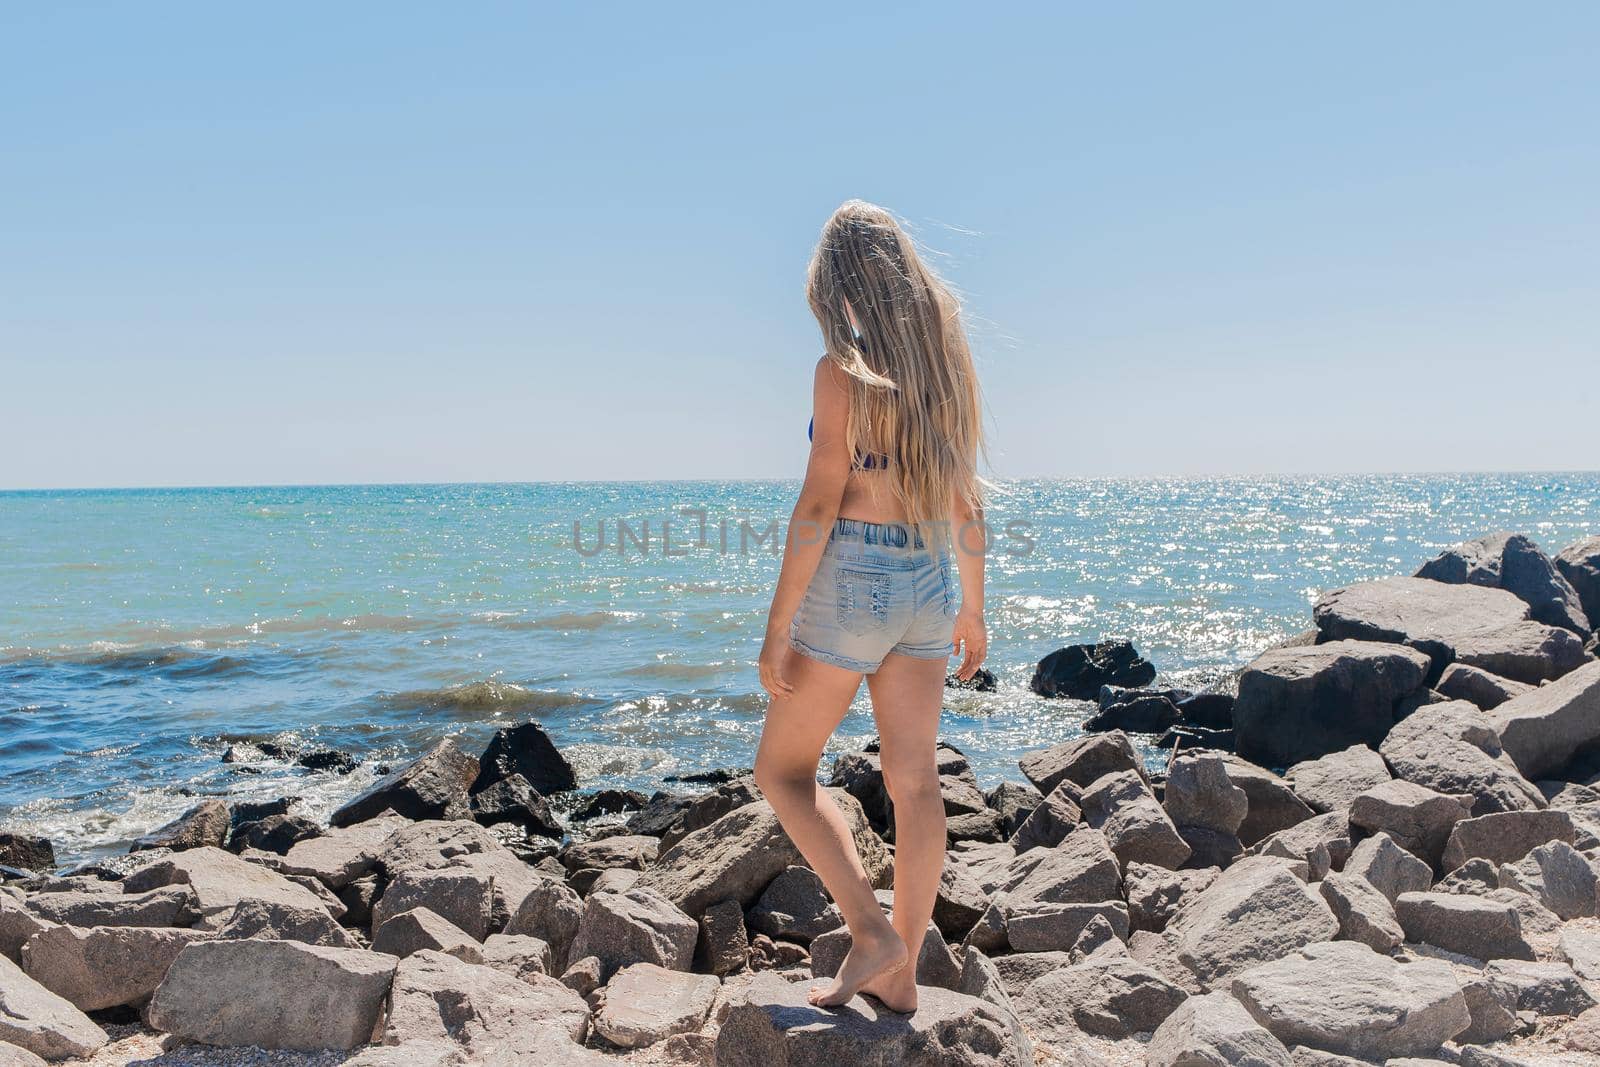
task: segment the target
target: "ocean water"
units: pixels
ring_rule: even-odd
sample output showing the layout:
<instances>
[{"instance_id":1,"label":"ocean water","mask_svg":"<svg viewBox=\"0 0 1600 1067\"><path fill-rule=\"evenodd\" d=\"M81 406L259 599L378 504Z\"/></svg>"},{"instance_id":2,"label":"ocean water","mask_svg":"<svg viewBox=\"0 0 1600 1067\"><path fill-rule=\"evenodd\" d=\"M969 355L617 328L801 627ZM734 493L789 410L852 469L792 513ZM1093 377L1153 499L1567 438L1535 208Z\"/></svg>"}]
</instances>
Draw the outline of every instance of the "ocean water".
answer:
<instances>
[{"instance_id":1,"label":"ocean water","mask_svg":"<svg viewBox=\"0 0 1600 1067\"><path fill-rule=\"evenodd\" d=\"M50 835L65 862L120 849L206 794L248 799L297 794L319 815L371 782L379 764L405 759L445 735L477 748L497 726L538 718L572 760L584 787L660 788L668 776L751 762L765 707L753 667L778 558L756 535L788 517L794 483L661 483L385 486L0 493L0 826ZM1197 687L1225 677L1267 645L1305 629L1317 592L1356 580L1407 573L1447 544L1499 528L1526 531L1550 551L1600 528L1600 474L1521 474L1267 479L1023 482L1000 485L989 517L996 528L1017 523L992 555L988 604L996 694L947 692L942 735L967 753L984 786L1016 777L1019 753L1077 735L1088 704L1034 698L1025 686L1036 660L1062 644L1127 636L1160 668L1160 683ZM347 776L267 759L222 763L232 740L296 740L355 753L363 764ZM864 691L833 747L856 748L874 735Z\"/></svg>"}]
</instances>

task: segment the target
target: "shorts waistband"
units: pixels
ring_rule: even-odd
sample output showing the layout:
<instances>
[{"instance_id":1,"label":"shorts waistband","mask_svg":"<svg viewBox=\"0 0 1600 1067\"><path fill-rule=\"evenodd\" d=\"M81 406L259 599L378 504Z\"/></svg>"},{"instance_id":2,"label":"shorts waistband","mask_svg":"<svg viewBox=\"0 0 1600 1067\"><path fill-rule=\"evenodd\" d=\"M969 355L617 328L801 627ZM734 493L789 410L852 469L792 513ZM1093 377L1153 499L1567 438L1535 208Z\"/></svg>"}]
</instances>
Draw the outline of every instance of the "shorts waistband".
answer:
<instances>
[{"instance_id":1,"label":"shorts waistband","mask_svg":"<svg viewBox=\"0 0 1600 1067\"><path fill-rule=\"evenodd\" d=\"M840 517L836 521L831 540L848 541L870 546L879 546L895 548L911 548L922 550L926 548L923 539L911 525L900 523L874 523Z\"/></svg>"}]
</instances>

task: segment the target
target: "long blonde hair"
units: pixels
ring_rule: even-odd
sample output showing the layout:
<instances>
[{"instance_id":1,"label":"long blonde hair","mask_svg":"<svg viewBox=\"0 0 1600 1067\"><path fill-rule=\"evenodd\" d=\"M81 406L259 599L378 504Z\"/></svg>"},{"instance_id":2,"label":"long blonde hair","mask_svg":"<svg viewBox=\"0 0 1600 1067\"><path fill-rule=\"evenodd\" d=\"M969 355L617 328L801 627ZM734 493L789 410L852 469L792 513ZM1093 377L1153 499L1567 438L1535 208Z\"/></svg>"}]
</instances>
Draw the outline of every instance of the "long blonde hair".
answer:
<instances>
[{"instance_id":1,"label":"long blonde hair","mask_svg":"<svg viewBox=\"0 0 1600 1067\"><path fill-rule=\"evenodd\" d=\"M855 457L886 456L886 480L910 521L920 526L947 521L954 500L962 500L975 510L982 506L983 484L977 469L983 446L980 393L971 352L961 320L959 302L949 288L922 260L904 229L887 210L859 199L842 204L825 224L808 270L807 298L824 336L827 355L849 376L848 446Z\"/></svg>"}]
</instances>

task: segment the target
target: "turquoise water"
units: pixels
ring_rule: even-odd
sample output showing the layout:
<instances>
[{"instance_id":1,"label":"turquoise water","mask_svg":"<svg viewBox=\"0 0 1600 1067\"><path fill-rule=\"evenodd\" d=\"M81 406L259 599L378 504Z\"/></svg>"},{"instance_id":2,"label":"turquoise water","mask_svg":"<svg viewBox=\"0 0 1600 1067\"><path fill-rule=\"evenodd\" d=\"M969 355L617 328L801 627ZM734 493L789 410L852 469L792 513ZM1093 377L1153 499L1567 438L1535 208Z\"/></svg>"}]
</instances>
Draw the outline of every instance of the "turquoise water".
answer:
<instances>
[{"instance_id":1,"label":"turquoise water","mask_svg":"<svg viewBox=\"0 0 1600 1067\"><path fill-rule=\"evenodd\" d=\"M778 559L758 545L739 552L739 522L757 532L786 517L796 486L785 483L618 483L84 491L0 493L0 825L49 834L67 860L121 847L206 794L261 798L294 792L320 813L371 781L377 763L400 759L446 734L478 747L496 726L538 717L573 760L584 786L659 787L666 775L751 763L764 705L752 670ZM1521 529L1551 550L1600 529L1600 474L1533 474L1156 481L1051 481L1002 485L990 519L1024 524L1032 552L1017 537L1001 542L991 567L989 603L995 694L948 693L943 735L967 753L985 786L1016 774L1018 753L1076 735L1087 705L1037 699L1025 690L1034 661L1061 644L1127 635L1160 667L1163 683L1195 686L1222 677L1270 643L1306 628L1316 592L1362 578L1409 572L1444 545L1494 529ZM242 765L219 761L228 741L288 736L357 753L366 763L346 777L265 760ZM843 726L836 748L857 747L874 732L863 700ZM649 540L618 542L618 519ZM661 551L662 521L674 520L670 556ZM702 544L688 508L707 514ZM602 521L610 548L592 555Z\"/></svg>"}]
</instances>

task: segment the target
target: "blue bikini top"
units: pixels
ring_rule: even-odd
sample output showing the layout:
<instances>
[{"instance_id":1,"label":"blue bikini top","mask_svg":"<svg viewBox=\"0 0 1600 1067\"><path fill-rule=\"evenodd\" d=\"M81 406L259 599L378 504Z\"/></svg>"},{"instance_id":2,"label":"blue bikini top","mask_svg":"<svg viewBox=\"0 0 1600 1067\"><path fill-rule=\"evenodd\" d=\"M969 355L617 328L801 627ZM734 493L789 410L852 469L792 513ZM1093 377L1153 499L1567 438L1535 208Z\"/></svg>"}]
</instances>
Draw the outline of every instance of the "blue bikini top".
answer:
<instances>
[{"instance_id":1,"label":"blue bikini top","mask_svg":"<svg viewBox=\"0 0 1600 1067\"><path fill-rule=\"evenodd\" d=\"M889 463L888 455L882 454L862 454L858 452L855 457L858 466L864 470L886 469ZM808 423L808 441L814 439L814 416Z\"/></svg>"}]
</instances>

